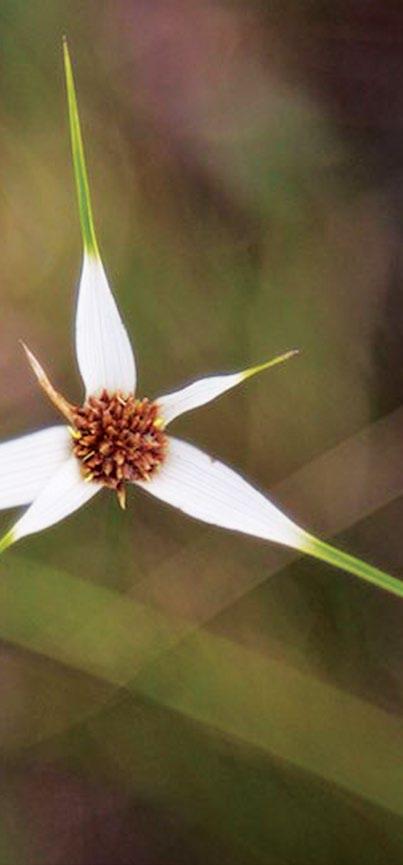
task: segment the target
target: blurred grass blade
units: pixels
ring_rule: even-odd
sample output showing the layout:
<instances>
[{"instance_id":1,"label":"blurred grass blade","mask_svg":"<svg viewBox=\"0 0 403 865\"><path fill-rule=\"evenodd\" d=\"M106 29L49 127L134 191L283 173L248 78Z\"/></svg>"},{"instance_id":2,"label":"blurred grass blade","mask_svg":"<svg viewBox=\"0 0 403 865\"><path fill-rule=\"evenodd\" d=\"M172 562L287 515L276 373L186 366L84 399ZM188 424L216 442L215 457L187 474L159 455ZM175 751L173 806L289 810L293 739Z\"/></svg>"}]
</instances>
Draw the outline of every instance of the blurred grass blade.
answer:
<instances>
[{"instance_id":1,"label":"blurred grass blade","mask_svg":"<svg viewBox=\"0 0 403 865\"><path fill-rule=\"evenodd\" d=\"M403 815L403 775L400 757L403 745L403 733L400 719L362 699L327 684L308 671L297 671L284 661L271 658L208 632L199 631L183 640L189 627L188 621L169 617L103 587L73 578L66 573L14 556L7 567L0 568L0 637L117 686L123 686L177 712L273 755L396 814Z\"/></svg>"},{"instance_id":2,"label":"blurred grass blade","mask_svg":"<svg viewBox=\"0 0 403 865\"><path fill-rule=\"evenodd\" d=\"M80 220L84 249L95 257L100 257L95 232L87 173L77 103L72 67L66 39L63 39L63 47L66 83L68 101L69 119L74 170L77 192Z\"/></svg>"},{"instance_id":3,"label":"blurred grass blade","mask_svg":"<svg viewBox=\"0 0 403 865\"><path fill-rule=\"evenodd\" d=\"M346 571L357 576L363 580L400 598L403 598L403 581L400 580L373 566L363 561L312 536L309 536L309 540L307 544L306 551L311 555L333 566Z\"/></svg>"},{"instance_id":4,"label":"blurred grass blade","mask_svg":"<svg viewBox=\"0 0 403 865\"><path fill-rule=\"evenodd\" d=\"M310 672L294 669L286 662L268 657L218 636L200 630L172 652L144 671L133 684L136 690L179 713L237 740L243 741L322 779L328 784L346 790L396 814L403 815L403 770L400 756L403 740L401 719L360 698L322 681Z\"/></svg>"}]
</instances>

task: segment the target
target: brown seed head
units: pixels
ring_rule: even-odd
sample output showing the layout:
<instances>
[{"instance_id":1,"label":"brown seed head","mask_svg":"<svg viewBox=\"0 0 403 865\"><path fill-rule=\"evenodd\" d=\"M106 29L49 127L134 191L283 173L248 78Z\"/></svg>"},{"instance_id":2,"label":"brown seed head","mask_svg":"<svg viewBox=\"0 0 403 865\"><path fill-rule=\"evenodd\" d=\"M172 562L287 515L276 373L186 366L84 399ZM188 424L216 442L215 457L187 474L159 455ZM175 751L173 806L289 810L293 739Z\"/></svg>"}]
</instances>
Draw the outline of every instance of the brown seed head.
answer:
<instances>
[{"instance_id":1,"label":"brown seed head","mask_svg":"<svg viewBox=\"0 0 403 865\"><path fill-rule=\"evenodd\" d=\"M124 503L124 481L148 480L162 463L166 454L167 439L159 422L157 405L147 399L136 399L132 396L124 396L118 392L111 395L105 389L98 397L90 397L84 405L75 409L73 420L73 451L81 463L84 476L117 491L121 502Z\"/></svg>"}]
</instances>

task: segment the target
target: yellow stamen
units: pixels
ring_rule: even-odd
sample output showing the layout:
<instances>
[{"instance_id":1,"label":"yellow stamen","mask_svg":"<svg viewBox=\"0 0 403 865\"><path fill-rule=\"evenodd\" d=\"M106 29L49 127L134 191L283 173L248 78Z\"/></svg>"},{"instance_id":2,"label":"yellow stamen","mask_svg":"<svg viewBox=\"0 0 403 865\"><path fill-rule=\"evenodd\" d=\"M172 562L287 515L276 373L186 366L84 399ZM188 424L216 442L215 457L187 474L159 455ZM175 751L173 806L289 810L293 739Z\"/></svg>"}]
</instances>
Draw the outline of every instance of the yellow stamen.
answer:
<instances>
[{"instance_id":1,"label":"yellow stamen","mask_svg":"<svg viewBox=\"0 0 403 865\"><path fill-rule=\"evenodd\" d=\"M117 489L117 496L120 507L124 510L126 509L126 490L124 486L123 486Z\"/></svg>"}]
</instances>

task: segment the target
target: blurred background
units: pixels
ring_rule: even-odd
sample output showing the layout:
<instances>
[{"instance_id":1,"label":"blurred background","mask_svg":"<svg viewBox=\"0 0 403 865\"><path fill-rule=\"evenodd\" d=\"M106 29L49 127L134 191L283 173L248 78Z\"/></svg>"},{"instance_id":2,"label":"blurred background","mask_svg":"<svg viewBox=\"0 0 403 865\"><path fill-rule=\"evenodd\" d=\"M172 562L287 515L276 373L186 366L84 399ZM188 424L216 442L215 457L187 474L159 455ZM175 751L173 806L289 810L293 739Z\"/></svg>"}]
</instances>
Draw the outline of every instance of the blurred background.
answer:
<instances>
[{"instance_id":1,"label":"blurred background","mask_svg":"<svg viewBox=\"0 0 403 865\"><path fill-rule=\"evenodd\" d=\"M401 574L403 383L403 11L400 3L359 0L271 0L105 0L1 1L1 301L0 412L2 440L55 422L54 412L37 388L17 341L22 337L44 363L55 385L73 401L82 399L73 346L73 316L81 247L70 154L61 49L62 34L67 34L74 66L99 240L110 281L135 343L142 395L155 396L207 373L239 370L297 346L301 355L177 422L174 432L238 468L305 527L394 574ZM0 734L1 738L0 863L4 865L370 865L403 862L402 603L350 576L273 546L191 521L147 496L131 491L124 515L108 493L66 521L8 551L0 561ZM15 514L3 513L0 528L6 530Z\"/></svg>"}]
</instances>

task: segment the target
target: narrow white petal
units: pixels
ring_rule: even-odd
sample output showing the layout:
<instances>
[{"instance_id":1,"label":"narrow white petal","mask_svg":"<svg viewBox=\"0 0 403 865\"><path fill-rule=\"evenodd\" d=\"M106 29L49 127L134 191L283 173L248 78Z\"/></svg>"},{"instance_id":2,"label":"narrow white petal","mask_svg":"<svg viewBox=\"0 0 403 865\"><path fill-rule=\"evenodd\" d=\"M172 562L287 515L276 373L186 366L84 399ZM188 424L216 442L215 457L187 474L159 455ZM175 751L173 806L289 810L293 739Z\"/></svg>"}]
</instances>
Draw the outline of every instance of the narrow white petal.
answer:
<instances>
[{"instance_id":1,"label":"narrow white petal","mask_svg":"<svg viewBox=\"0 0 403 865\"><path fill-rule=\"evenodd\" d=\"M71 436L65 426L54 426L0 444L0 508L7 508L30 503L35 499L51 477L68 457L71 451Z\"/></svg>"},{"instance_id":2,"label":"narrow white petal","mask_svg":"<svg viewBox=\"0 0 403 865\"><path fill-rule=\"evenodd\" d=\"M249 368L238 373L221 375L203 378L179 390L163 396L156 400L161 411L161 415L166 425L175 418L188 411L205 404L211 401L230 389L256 374L283 362L298 353L295 349L261 364Z\"/></svg>"},{"instance_id":3,"label":"narrow white petal","mask_svg":"<svg viewBox=\"0 0 403 865\"><path fill-rule=\"evenodd\" d=\"M158 473L148 481L137 483L158 498L176 507L193 517L221 527L238 531L298 549L303 549L306 544L306 533L296 525L263 495L254 488L233 470L186 442L170 437L166 459Z\"/></svg>"},{"instance_id":4,"label":"narrow white petal","mask_svg":"<svg viewBox=\"0 0 403 865\"><path fill-rule=\"evenodd\" d=\"M79 508L100 490L101 486L92 482L85 482L81 474L79 463L75 456L70 456L56 472L43 489L33 503L9 532L13 542L25 536L42 530L60 521Z\"/></svg>"},{"instance_id":5,"label":"narrow white petal","mask_svg":"<svg viewBox=\"0 0 403 865\"><path fill-rule=\"evenodd\" d=\"M134 393L136 384L136 371L134 357L130 342L108 283L102 263L97 255L85 252L78 296L76 324L76 342L77 358L87 395L93 395L105 388L111 392L120 391L127 393Z\"/></svg>"},{"instance_id":6,"label":"narrow white petal","mask_svg":"<svg viewBox=\"0 0 403 865\"><path fill-rule=\"evenodd\" d=\"M66 39L63 44L73 162L76 184L81 228L84 248L84 259L79 291L77 314L77 353L79 366L88 395L95 394L102 388L112 391L134 392L136 375L134 358L128 337L109 287L99 254L94 224L89 186L72 67Z\"/></svg>"}]
</instances>

